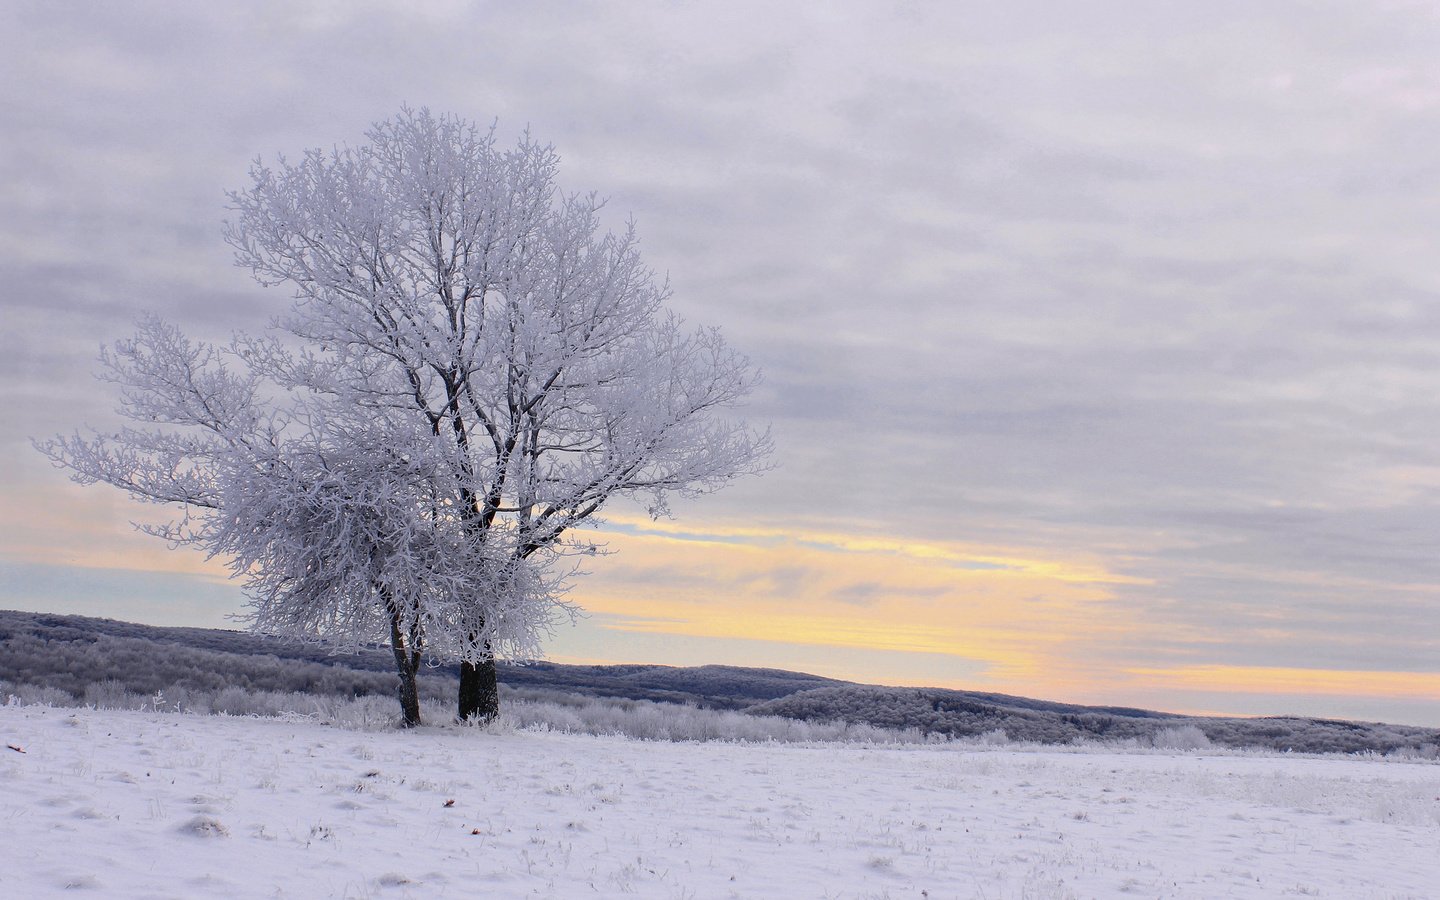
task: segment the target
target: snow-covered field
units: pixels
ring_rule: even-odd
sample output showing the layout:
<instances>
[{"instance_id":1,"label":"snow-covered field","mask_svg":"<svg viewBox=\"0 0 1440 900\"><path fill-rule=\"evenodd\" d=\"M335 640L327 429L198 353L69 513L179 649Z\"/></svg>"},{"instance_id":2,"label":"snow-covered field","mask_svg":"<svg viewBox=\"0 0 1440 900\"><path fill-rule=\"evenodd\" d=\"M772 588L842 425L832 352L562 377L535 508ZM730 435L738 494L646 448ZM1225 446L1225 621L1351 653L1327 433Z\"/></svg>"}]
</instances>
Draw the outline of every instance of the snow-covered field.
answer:
<instances>
[{"instance_id":1,"label":"snow-covered field","mask_svg":"<svg viewBox=\"0 0 1440 900\"><path fill-rule=\"evenodd\" d=\"M23 752L0 748L0 897L29 898L79 894L109 897L485 897L824 898L1281 897L1440 897L1440 765L1398 761L1096 752L1070 753L950 746L885 747L646 743L617 738L448 728L407 733L350 731L309 722L10 706L0 708L0 739Z\"/></svg>"}]
</instances>

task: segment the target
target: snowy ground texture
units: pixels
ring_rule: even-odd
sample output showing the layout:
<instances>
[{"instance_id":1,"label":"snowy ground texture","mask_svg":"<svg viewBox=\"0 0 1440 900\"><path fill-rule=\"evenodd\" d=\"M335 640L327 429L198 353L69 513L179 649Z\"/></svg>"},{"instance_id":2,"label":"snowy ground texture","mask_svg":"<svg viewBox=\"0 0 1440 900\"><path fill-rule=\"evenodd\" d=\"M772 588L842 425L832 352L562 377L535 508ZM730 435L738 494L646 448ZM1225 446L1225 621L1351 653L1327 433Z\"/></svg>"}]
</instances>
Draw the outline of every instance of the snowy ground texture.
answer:
<instances>
[{"instance_id":1,"label":"snowy ground texture","mask_svg":"<svg viewBox=\"0 0 1440 900\"><path fill-rule=\"evenodd\" d=\"M1440 897L1440 765L1357 759L1039 751L949 746L675 744L573 735L448 728L405 733L352 731L305 722L12 705L0 710L0 754L0 896L373 898L498 897L794 898L1405 897Z\"/></svg>"}]
</instances>

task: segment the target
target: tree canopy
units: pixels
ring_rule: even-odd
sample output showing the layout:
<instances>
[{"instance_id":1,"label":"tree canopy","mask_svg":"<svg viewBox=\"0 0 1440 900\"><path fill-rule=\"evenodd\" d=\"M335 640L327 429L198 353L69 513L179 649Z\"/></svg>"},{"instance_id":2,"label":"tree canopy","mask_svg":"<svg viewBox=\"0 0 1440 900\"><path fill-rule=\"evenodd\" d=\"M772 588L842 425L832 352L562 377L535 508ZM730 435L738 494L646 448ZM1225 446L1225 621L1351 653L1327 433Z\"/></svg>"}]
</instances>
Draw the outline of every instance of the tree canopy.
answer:
<instances>
[{"instance_id":1,"label":"tree canopy","mask_svg":"<svg viewBox=\"0 0 1440 900\"><path fill-rule=\"evenodd\" d=\"M765 466L770 439L727 414L756 385L757 373L713 328L689 328L665 308L670 288L642 262L634 225L616 234L602 229L597 197L563 193L556 187L557 155L528 135L502 150L494 134L457 118L408 109L368 131L368 144L253 165L250 187L233 193L226 238L259 283L292 288L294 305L272 332L219 347L190 341L173 325L151 318L102 357L103 376L119 386L122 414L141 425L110 434L75 435L38 445L78 480L112 483L145 500L178 506L180 514L156 534L222 556L246 582L255 628L353 642L389 639L395 652L406 721L417 722L413 673L425 653L462 661L460 716L495 714L494 657L534 654L546 629L570 608L562 597L579 555L594 554L595 542L575 533L616 496L637 497L656 516L667 514L669 497L701 495Z\"/></svg>"}]
</instances>

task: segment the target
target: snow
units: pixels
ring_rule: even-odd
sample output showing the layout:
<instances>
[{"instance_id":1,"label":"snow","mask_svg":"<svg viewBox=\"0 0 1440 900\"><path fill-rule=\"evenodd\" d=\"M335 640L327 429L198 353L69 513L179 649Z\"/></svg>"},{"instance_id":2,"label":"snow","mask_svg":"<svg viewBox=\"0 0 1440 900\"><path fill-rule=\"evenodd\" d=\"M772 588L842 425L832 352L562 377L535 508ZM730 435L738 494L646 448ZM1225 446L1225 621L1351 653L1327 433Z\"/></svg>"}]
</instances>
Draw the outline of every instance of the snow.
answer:
<instances>
[{"instance_id":1,"label":"snow","mask_svg":"<svg viewBox=\"0 0 1440 900\"><path fill-rule=\"evenodd\" d=\"M111 897L454 897L837 898L1283 897L1434 897L1440 883L1440 765L1395 760L1045 751L951 746L672 744L561 734L430 727L411 732L359 732L311 722L6 705L0 712L0 748L0 897L84 895Z\"/></svg>"}]
</instances>

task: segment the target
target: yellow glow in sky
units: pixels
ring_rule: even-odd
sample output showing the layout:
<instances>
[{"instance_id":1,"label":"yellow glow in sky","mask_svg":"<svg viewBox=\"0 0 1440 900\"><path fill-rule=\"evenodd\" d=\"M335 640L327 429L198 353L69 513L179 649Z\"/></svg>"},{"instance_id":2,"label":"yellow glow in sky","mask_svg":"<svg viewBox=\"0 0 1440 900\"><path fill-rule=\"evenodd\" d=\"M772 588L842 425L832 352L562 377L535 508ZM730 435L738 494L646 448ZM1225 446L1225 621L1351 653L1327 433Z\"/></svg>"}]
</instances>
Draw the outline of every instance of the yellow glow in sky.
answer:
<instances>
[{"instance_id":1,"label":"yellow glow in sky","mask_svg":"<svg viewBox=\"0 0 1440 900\"><path fill-rule=\"evenodd\" d=\"M574 596L586 610L618 619L606 627L629 631L951 655L982 663L991 684L1011 685L1046 672L1074 639L1123 626L1104 607L1114 584L1136 582L1093 559L1044 559L1010 549L810 532L787 533L767 528L707 527L703 530L616 516L598 536L616 555L595 564L594 574L578 583Z\"/></svg>"},{"instance_id":2,"label":"yellow glow in sky","mask_svg":"<svg viewBox=\"0 0 1440 900\"><path fill-rule=\"evenodd\" d=\"M1101 555L1049 556L1032 550L821 530L662 521L624 514L609 517L593 537L613 554L597 558L570 596L606 631L619 636L714 639L717 651L747 643L772 649L747 652L748 661L863 681L990 690L1052 699L1144 705L1158 698L1204 694L1407 698L1440 701L1440 674L1220 665L1135 666L1129 660L1095 658L1093 648L1109 636L1143 640L1147 624L1133 620L1129 605L1112 603L1117 586L1147 583L1117 570ZM226 578L222 563L190 550L177 551L119 524L120 516L148 512L106 492L68 486L53 492L42 516L4 522L4 557L16 562ZM907 654L917 662L891 672L864 668L886 654ZM794 661L799 647L820 648L832 662L800 664ZM696 665L727 660L677 657L662 661ZM958 665L931 675L930 664L949 658Z\"/></svg>"},{"instance_id":3,"label":"yellow glow in sky","mask_svg":"<svg viewBox=\"0 0 1440 900\"><path fill-rule=\"evenodd\" d=\"M1199 665L1170 668L1142 668L1124 669L1125 673L1151 681L1158 686L1187 690L1221 691L1234 693L1320 695L1367 697L1382 696L1432 700L1440 697L1440 673L1342 670L1216 665Z\"/></svg>"}]
</instances>

